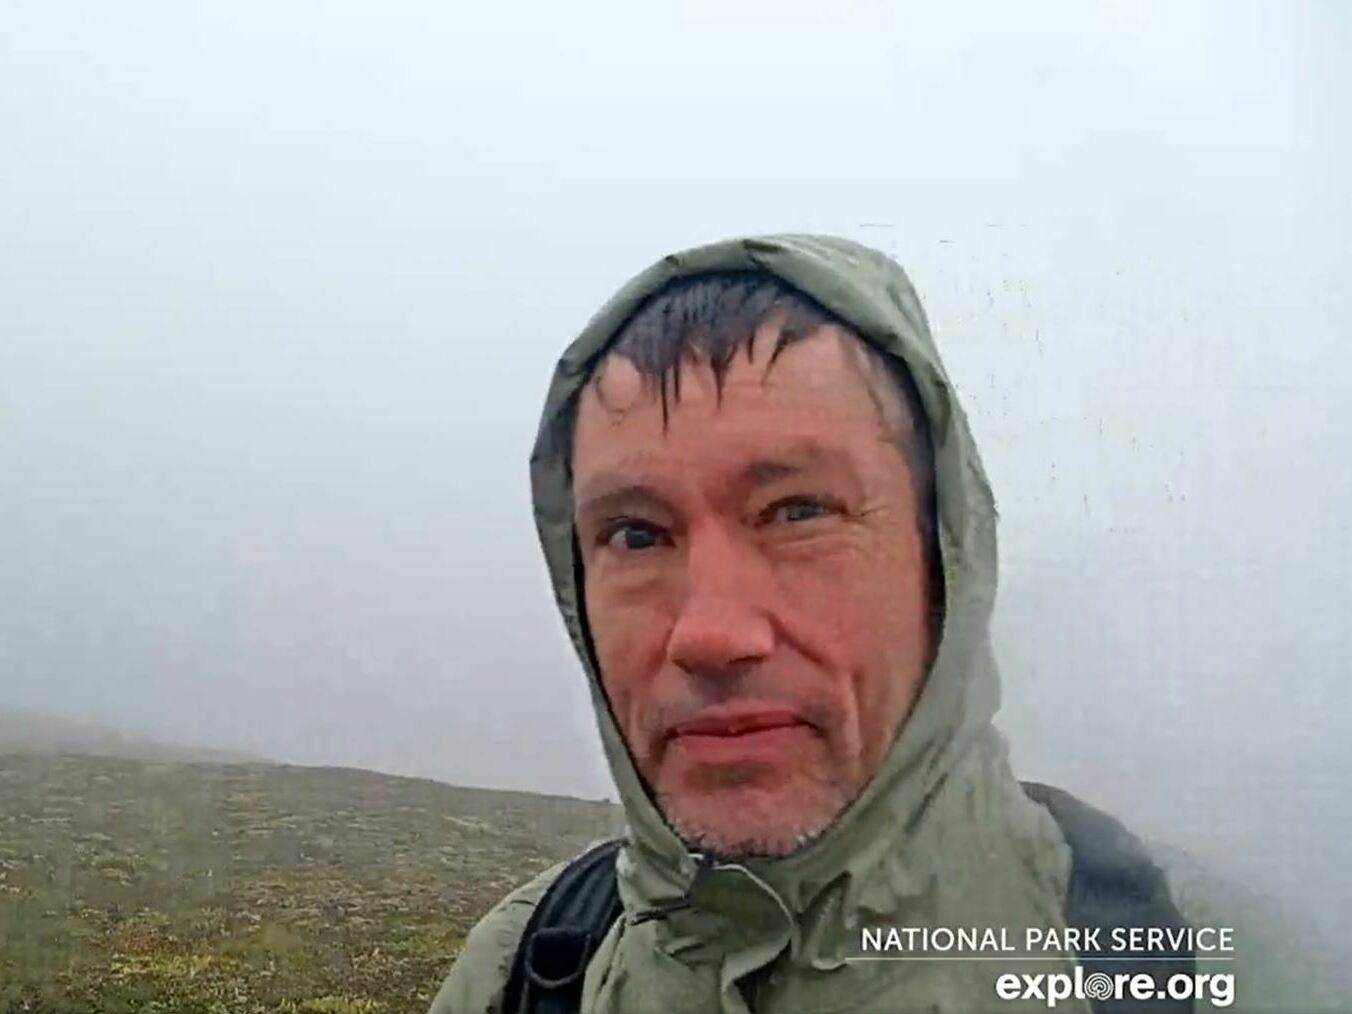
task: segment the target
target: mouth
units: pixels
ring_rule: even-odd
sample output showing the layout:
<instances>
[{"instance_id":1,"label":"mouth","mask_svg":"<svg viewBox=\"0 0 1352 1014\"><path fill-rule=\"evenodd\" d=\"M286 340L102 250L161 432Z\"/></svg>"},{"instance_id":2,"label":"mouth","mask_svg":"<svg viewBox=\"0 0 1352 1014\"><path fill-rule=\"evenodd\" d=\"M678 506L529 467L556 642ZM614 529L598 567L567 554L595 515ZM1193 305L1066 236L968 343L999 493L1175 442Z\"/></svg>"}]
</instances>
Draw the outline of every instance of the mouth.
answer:
<instances>
[{"instance_id":1,"label":"mouth","mask_svg":"<svg viewBox=\"0 0 1352 1014\"><path fill-rule=\"evenodd\" d=\"M668 730L666 738L672 740L695 738L733 739L783 729L808 726L806 722L794 712L782 709L741 710L737 711L711 709L687 721L675 724Z\"/></svg>"}]
</instances>

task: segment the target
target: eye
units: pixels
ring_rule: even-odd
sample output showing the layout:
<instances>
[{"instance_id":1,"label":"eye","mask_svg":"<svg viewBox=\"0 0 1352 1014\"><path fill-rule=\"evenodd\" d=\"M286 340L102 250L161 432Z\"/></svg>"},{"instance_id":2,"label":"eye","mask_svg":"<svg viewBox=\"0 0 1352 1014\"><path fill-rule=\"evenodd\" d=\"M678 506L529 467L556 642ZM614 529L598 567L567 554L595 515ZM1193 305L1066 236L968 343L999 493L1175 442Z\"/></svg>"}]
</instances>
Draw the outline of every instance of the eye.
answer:
<instances>
[{"instance_id":1,"label":"eye","mask_svg":"<svg viewBox=\"0 0 1352 1014\"><path fill-rule=\"evenodd\" d=\"M619 518L606 525L599 534L598 542L609 548L626 551L636 551L648 549L663 544L666 539L666 533L660 527L641 520L629 518Z\"/></svg>"},{"instance_id":2,"label":"eye","mask_svg":"<svg viewBox=\"0 0 1352 1014\"><path fill-rule=\"evenodd\" d=\"M840 512L839 505L831 501L816 497L806 496L797 496L778 501L765 509L761 515L762 523L782 522L793 523L806 521Z\"/></svg>"}]
</instances>

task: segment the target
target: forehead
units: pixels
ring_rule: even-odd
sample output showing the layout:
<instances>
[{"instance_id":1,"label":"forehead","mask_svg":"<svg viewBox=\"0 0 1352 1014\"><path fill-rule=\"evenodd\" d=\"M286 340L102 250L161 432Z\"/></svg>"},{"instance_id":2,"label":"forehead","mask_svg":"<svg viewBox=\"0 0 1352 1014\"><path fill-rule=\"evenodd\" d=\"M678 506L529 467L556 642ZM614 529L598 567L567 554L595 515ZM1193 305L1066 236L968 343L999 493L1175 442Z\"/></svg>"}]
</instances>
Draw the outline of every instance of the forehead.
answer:
<instances>
[{"instance_id":1,"label":"forehead","mask_svg":"<svg viewBox=\"0 0 1352 1014\"><path fill-rule=\"evenodd\" d=\"M719 383L707 362L682 361L678 394L668 382L665 412L657 379L643 376L630 361L616 354L605 358L579 397L572 448L574 474L636 456L651 465L674 459L683 464L711 459L716 448L721 454L755 453L776 442L808 441L831 447L862 450L889 437L870 391L866 361L857 339L838 326L826 325L810 336L785 346L771 363L775 334L773 324L759 327L750 357L745 348L738 348Z\"/></svg>"}]
</instances>

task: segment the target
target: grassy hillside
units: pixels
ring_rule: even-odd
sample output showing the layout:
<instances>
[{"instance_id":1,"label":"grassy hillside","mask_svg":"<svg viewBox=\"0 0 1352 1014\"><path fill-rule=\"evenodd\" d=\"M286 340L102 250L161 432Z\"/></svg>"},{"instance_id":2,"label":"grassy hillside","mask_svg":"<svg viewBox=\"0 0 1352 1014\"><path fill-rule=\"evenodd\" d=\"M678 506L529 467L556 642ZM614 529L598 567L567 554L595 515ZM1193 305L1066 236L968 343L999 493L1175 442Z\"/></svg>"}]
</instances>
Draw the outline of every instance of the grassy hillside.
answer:
<instances>
[{"instance_id":1,"label":"grassy hillside","mask_svg":"<svg viewBox=\"0 0 1352 1014\"><path fill-rule=\"evenodd\" d=\"M223 765L0 755L0 1012L166 1012L382 1014L424 1011L472 922L510 887L619 828L616 807L571 799L469 789L360 771L260 765Z\"/></svg>"}]
</instances>

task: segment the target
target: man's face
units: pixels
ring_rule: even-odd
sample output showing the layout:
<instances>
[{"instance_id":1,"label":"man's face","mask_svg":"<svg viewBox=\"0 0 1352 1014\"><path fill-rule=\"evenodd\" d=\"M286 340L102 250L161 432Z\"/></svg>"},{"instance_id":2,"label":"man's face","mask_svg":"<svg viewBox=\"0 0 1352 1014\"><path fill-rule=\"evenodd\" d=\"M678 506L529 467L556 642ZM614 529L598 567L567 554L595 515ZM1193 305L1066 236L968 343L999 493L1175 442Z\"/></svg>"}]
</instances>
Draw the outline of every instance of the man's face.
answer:
<instances>
[{"instance_id":1,"label":"man's face","mask_svg":"<svg viewBox=\"0 0 1352 1014\"><path fill-rule=\"evenodd\" d=\"M904 456L872 397L857 339L833 326L786 347L767 371L768 350L751 360L740 350L725 374L721 401L708 365L684 363L679 400L671 399L665 432L661 400L628 360L610 355L580 398L572 454L577 529L585 574L585 603L603 685L634 760L669 822L685 842L725 854L786 854L825 829L873 776L918 692L928 658L925 557L917 525L917 504ZM777 329L769 323L757 331L756 350L772 349Z\"/></svg>"}]
</instances>

